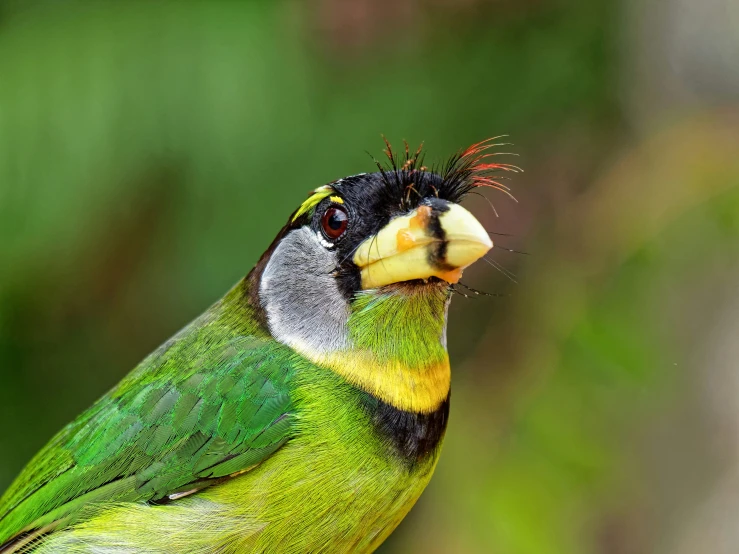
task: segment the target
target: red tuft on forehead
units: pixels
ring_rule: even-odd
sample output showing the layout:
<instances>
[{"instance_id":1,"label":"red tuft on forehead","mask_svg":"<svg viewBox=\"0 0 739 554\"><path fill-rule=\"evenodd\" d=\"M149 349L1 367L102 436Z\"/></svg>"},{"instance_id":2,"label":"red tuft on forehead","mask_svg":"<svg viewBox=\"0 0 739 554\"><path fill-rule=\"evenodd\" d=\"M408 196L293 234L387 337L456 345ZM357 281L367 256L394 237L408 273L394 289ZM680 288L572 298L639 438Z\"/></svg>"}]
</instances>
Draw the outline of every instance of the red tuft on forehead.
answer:
<instances>
[{"instance_id":1,"label":"red tuft on forehead","mask_svg":"<svg viewBox=\"0 0 739 554\"><path fill-rule=\"evenodd\" d=\"M499 139L505 137L505 135L490 138L472 145L465 150L461 155L459 159L460 169L468 172L473 186L486 186L501 191L515 201L517 201L510 191L510 187L508 187L490 177L489 174L499 170L517 173L524 171L519 167L511 164L486 162L485 160L498 155L513 154L497 152L485 152L493 147L509 145L511 143L499 143L493 142Z\"/></svg>"},{"instance_id":2,"label":"red tuft on forehead","mask_svg":"<svg viewBox=\"0 0 739 554\"><path fill-rule=\"evenodd\" d=\"M462 189L466 193L477 187L488 187L502 192L513 200L518 202L512 194L509 187L499 182L506 177L492 177L496 172L503 171L516 173L524 171L519 167L511 164L501 163L495 163L487 160L493 157L503 155L516 155L506 152L489 152L491 148L509 145L511 143L495 142L506 135L503 135L486 139L472 145L465 150L452 156L448 162L442 175L443 179Z\"/></svg>"}]
</instances>

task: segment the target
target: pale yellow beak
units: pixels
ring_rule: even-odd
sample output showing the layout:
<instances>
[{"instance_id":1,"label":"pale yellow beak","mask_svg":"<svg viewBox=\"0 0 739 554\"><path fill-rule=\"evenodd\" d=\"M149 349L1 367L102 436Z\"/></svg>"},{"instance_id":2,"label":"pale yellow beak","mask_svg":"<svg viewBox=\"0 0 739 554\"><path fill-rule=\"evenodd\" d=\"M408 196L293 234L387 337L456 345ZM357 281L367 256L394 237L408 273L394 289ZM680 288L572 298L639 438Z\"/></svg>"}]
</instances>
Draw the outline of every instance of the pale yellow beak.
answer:
<instances>
[{"instance_id":1,"label":"pale yellow beak","mask_svg":"<svg viewBox=\"0 0 739 554\"><path fill-rule=\"evenodd\" d=\"M451 283L458 282L464 269L486 254L494 246L489 235L475 217L459 205L436 200L432 206L424 205L405 215L394 218L374 236L367 239L361 244L354 255L353 262L360 268L362 289L369 289L403 281L436 277Z\"/></svg>"}]
</instances>

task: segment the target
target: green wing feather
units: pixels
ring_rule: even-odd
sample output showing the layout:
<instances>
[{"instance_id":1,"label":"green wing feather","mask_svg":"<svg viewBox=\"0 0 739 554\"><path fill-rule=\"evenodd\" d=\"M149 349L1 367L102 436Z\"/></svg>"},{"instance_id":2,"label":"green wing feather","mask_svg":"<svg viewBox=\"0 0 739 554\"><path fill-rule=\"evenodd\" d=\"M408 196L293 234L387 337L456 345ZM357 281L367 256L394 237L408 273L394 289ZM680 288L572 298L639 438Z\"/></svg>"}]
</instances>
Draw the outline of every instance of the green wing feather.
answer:
<instances>
[{"instance_id":1,"label":"green wing feather","mask_svg":"<svg viewBox=\"0 0 739 554\"><path fill-rule=\"evenodd\" d=\"M0 501L0 544L22 532L42 528L52 528L78 520L91 504L111 502L139 502L168 501L182 493L200 489L253 467L269 456L289 439L294 418L288 388L290 369L273 341L240 336L218 341L206 335L190 340L185 331L185 340L174 340L147 359L115 389L62 431L35 457Z\"/></svg>"}]
</instances>

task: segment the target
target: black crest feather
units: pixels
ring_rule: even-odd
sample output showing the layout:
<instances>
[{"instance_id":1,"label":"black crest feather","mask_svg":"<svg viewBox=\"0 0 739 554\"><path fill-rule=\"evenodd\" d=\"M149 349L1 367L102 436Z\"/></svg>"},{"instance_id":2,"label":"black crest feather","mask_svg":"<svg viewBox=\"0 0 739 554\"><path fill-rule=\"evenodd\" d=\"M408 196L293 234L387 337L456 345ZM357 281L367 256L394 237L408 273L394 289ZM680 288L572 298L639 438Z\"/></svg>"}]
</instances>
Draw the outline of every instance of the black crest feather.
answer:
<instances>
[{"instance_id":1,"label":"black crest feather","mask_svg":"<svg viewBox=\"0 0 739 554\"><path fill-rule=\"evenodd\" d=\"M499 182L504 178L495 176L501 172L523 172L520 167L511 164L491 162L490 158L508 153L490 152L492 148L507 145L496 142L501 136L484 140L456 153L445 162L430 169L424 165L423 143L415 150L411 149L406 141L403 141L404 147L400 152L394 150L389 141L383 136L386 147L384 153L387 159L385 163L375 160L387 194L391 194L400 203L399 208L404 211L415 207L420 199L431 196L457 203L461 201L464 196L477 187L488 187L501 191L515 201L509 187Z\"/></svg>"}]
</instances>

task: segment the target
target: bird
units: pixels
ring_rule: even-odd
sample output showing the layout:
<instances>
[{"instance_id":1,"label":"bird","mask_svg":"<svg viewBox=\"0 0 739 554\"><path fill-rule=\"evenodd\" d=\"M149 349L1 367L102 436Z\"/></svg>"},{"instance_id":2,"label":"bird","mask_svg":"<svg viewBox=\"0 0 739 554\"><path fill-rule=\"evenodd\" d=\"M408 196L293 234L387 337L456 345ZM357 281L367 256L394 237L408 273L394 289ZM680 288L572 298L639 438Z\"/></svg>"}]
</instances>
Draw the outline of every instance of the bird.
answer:
<instances>
[{"instance_id":1,"label":"bird","mask_svg":"<svg viewBox=\"0 0 739 554\"><path fill-rule=\"evenodd\" d=\"M377 163L377 171L345 177L314 189L292 214L250 272L210 308L147 357L118 384L57 434L28 464L0 499L0 554L371 553L397 528L427 486L437 463L449 416L451 375L446 332L448 305L463 271L494 247L483 225L459 203L476 187L487 186L508 191L490 176L500 170L517 171L513 165L490 163L492 138L455 153L447 162L430 169L423 164L424 149L396 152L386 140L385 161Z\"/></svg>"}]
</instances>

